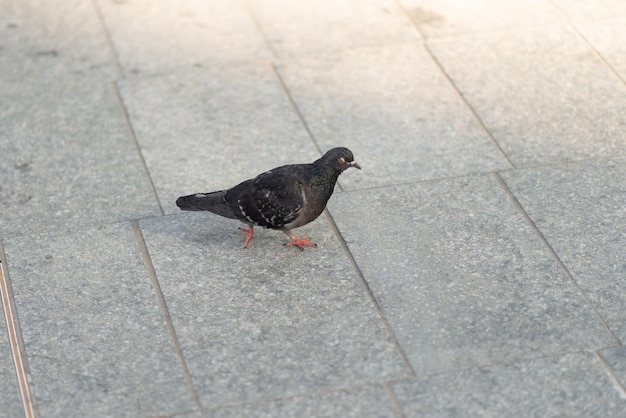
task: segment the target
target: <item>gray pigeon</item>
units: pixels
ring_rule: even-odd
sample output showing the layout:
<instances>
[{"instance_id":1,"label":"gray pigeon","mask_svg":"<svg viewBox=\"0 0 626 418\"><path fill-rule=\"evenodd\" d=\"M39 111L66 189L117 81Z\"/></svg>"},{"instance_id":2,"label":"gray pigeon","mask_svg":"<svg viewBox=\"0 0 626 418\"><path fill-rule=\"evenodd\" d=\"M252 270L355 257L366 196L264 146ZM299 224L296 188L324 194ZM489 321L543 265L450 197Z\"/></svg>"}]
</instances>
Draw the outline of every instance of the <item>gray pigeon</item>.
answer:
<instances>
[{"instance_id":1,"label":"gray pigeon","mask_svg":"<svg viewBox=\"0 0 626 418\"><path fill-rule=\"evenodd\" d=\"M307 246L317 246L307 238L298 238L290 231L316 219L323 211L329 198L332 194L339 175L350 167L361 168L354 160L352 152L348 148L338 147L330 150L321 158L310 164L298 164L281 166L265 172L230 189L206 193L198 193L178 198L176 204L181 210L196 211L209 211L218 215L239 220L248 225L248 229L240 228L247 236L243 247L247 248L254 234L253 226L282 230L290 239L285 245L292 245L302 250Z\"/></svg>"}]
</instances>

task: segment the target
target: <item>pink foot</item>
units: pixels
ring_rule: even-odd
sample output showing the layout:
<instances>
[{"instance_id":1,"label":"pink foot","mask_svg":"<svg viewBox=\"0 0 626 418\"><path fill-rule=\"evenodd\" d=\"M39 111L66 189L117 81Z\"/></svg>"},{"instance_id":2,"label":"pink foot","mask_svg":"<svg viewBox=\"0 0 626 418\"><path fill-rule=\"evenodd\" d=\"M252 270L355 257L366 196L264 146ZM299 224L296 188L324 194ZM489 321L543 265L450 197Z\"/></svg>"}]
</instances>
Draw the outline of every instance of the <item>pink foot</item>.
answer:
<instances>
[{"instance_id":1,"label":"pink foot","mask_svg":"<svg viewBox=\"0 0 626 418\"><path fill-rule=\"evenodd\" d=\"M254 235L253 225L252 226L251 224L249 229L241 228L238 229L247 236L243 246L243 248L247 248Z\"/></svg>"},{"instance_id":2,"label":"pink foot","mask_svg":"<svg viewBox=\"0 0 626 418\"><path fill-rule=\"evenodd\" d=\"M304 247L314 247L318 246L314 243L310 241L310 238L298 238L294 236L290 236L291 240L284 244L287 246L296 246L299 250L304 250Z\"/></svg>"}]
</instances>

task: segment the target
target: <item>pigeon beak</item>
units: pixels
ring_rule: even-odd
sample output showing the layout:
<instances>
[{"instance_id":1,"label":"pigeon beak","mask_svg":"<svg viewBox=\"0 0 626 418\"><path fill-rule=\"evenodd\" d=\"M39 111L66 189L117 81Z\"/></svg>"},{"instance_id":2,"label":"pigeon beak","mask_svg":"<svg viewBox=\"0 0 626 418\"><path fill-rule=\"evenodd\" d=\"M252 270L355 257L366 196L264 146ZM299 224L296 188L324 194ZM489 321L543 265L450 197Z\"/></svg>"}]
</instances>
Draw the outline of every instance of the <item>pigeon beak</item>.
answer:
<instances>
[{"instance_id":1,"label":"pigeon beak","mask_svg":"<svg viewBox=\"0 0 626 418\"><path fill-rule=\"evenodd\" d=\"M351 166L360 170L362 168L355 162L357 161L353 161L349 163L350 165Z\"/></svg>"}]
</instances>

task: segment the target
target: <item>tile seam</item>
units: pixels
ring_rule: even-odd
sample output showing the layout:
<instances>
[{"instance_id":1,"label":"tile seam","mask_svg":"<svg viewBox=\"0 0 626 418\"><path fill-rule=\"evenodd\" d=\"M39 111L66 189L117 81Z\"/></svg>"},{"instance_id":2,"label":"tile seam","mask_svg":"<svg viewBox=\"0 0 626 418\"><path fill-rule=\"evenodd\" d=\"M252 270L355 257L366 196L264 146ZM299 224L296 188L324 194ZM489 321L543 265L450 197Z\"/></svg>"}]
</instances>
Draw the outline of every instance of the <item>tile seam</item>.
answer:
<instances>
[{"instance_id":1,"label":"tile seam","mask_svg":"<svg viewBox=\"0 0 626 418\"><path fill-rule=\"evenodd\" d=\"M294 99L276 65L276 63L272 62L270 64L272 71L280 86L287 98L291 106L295 113L305 130L313 144L319 152L320 156L324 154L321 148L317 142L309 126Z\"/></svg>"},{"instance_id":2,"label":"tile seam","mask_svg":"<svg viewBox=\"0 0 626 418\"><path fill-rule=\"evenodd\" d=\"M38 417L34 403L34 397L28 364L26 358L24 345L21 336L21 329L18 319L15 314L16 310L14 301L10 288L8 270L3 246L0 240L0 295L6 327L18 384L23 409L27 418L34 418Z\"/></svg>"},{"instance_id":3,"label":"tile seam","mask_svg":"<svg viewBox=\"0 0 626 418\"><path fill-rule=\"evenodd\" d=\"M415 372L391 325L385 315L362 271L348 246L346 241L335 222L335 221L327 207L324 211L326 218L339 242L343 250L359 279L375 311L382 322L384 327L392 341L393 344L402 361L412 377L416 376Z\"/></svg>"},{"instance_id":4,"label":"tile seam","mask_svg":"<svg viewBox=\"0 0 626 418\"><path fill-rule=\"evenodd\" d=\"M278 59L279 57L276 51L270 41L261 23L258 18L254 12L253 8L247 0L243 0L243 5L246 10L256 29L259 34L263 40L264 44L271 54L274 59Z\"/></svg>"},{"instance_id":5,"label":"tile seam","mask_svg":"<svg viewBox=\"0 0 626 418\"><path fill-rule=\"evenodd\" d=\"M164 210L162 205L154 182L139 143L127 109L125 105L119 89L118 83L115 81L111 82L115 98L121 111L132 141L138 155L142 167L147 179L161 215L165 214Z\"/></svg>"},{"instance_id":6,"label":"tile seam","mask_svg":"<svg viewBox=\"0 0 626 418\"><path fill-rule=\"evenodd\" d=\"M497 171L492 174L521 214L525 220L531 227L555 260L586 303L611 337L621 346L622 342L611 328L605 319L600 313L592 302L589 297L575 278L544 235L522 205L504 180Z\"/></svg>"},{"instance_id":7,"label":"tile seam","mask_svg":"<svg viewBox=\"0 0 626 418\"><path fill-rule=\"evenodd\" d=\"M389 398L395 413L400 418L407 418L403 411L399 400L392 387L389 381L386 381L381 383L385 391Z\"/></svg>"},{"instance_id":8,"label":"tile seam","mask_svg":"<svg viewBox=\"0 0 626 418\"><path fill-rule=\"evenodd\" d=\"M395 5L409 22L415 29L422 39L424 41L428 39L427 35L421 27L421 26L416 20L411 17L409 12L407 8L402 4L400 0L394 0Z\"/></svg>"},{"instance_id":9,"label":"tile seam","mask_svg":"<svg viewBox=\"0 0 626 418\"><path fill-rule=\"evenodd\" d=\"M470 103L452 78L446 71L442 63L437 58L425 41L421 44L424 50L455 92L469 111L475 120L487 135L491 142L499 151L511 168L517 168L515 164L504 150L493 134L488 128L475 109Z\"/></svg>"},{"instance_id":10,"label":"tile seam","mask_svg":"<svg viewBox=\"0 0 626 418\"><path fill-rule=\"evenodd\" d=\"M183 370L185 379L192 396L195 406L202 411L202 405L200 401L199 396L194 386L192 377L189 371L188 365L175 329L161 288L152 262L150 254L138 221L134 219L131 223L134 235L141 253L142 258L147 272L149 276L162 314L164 319L178 358Z\"/></svg>"},{"instance_id":11,"label":"tile seam","mask_svg":"<svg viewBox=\"0 0 626 418\"><path fill-rule=\"evenodd\" d=\"M604 57L593 45L582 33L576 25L572 17L556 3L552 0L550 0L550 3L557 11L568 24L571 29L585 44L592 52L596 57L616 78L622 82L622 84L626 85L626 79L623 78Z\"/></svg>"},{"instance_id":12,"label":"tile seam","mask_svg":"<svg viewBox=\"0 0 626 418\"><path fill-rule=\"evenodd\" d=\"M613 368L599 350L594 353L598 358L609 378L617 389L621 392L621 397L626 399L626 387L620 380L616 374Z\"/></svg>"},{"instance_id":13,"label":"tile seam","mask_svg":"<svg viewBox=\"0 0 626 418\"><path fill-rule=\"evenodd\" d=\"M104 17L98 5L96 0L92 0L92 6L98 19L111 53L116 66L117 71L121 79L125 77L124 71L121 65L117 51L113 42L111 34Z\"/></svg>"}]
</instances>

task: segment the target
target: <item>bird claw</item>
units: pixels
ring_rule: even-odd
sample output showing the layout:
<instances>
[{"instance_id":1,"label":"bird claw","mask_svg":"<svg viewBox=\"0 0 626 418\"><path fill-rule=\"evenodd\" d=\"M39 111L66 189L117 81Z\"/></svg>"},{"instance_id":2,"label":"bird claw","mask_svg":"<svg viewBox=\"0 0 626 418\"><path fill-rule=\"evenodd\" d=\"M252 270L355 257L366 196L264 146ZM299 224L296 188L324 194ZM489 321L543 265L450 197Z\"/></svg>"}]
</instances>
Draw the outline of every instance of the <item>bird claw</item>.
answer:
<instances>
[{"instance_id":1,"label":"bird claw","mask_svg":"<svg viewBox=\"0 0 626 418\"><path fill-rule=\"evenodd\" d=\"M304 250L304 247L317 247L317 244L314 243L310 241L310 238L302 238L292 237L292 241L288 241L288 242L284 244L287 246L295 246L302 251Z\"/></svg>"}]
</instances>

